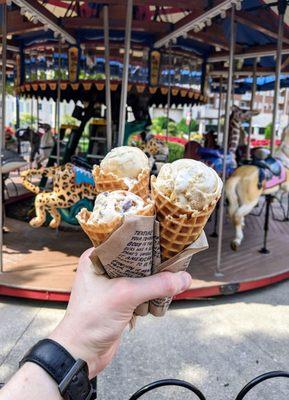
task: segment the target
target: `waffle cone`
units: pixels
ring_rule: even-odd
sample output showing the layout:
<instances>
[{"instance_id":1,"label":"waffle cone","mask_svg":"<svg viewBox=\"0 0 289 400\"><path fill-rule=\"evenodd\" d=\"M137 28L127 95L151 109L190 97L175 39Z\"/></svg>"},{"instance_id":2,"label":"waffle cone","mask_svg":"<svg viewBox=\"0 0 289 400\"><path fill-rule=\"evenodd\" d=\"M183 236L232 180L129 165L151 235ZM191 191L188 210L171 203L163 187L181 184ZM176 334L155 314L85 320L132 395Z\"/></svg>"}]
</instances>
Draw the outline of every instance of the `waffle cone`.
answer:
<instances>
[{"instance_id":1,"label":"waffle cone","mask_svg":"<svg viewBox=\"0 0 289 400\"><path fill-rule=\"evenodd\" d=\"M174 256L179 253L189 245L197 240L201 234L220 197L220 192L215 198L206 209L190 211L183 209L172 202L158 190L155 184L155 177L152 177L152 194L156 207L157 215L160 225L160 241L162 260L166 260Z\"/></svg>"},{"instance_id":2,"label":"waffle cone","mask_svg":"<svg viewBox=\"0 0 289 400\"><path fill-rule=\"evenodd\" d=\"M92 214L93 213L84 208L77 214L77 219L82 228L87 235L90 239L94 247L98 246L102 243L117 229L121 226L123 220L123 216L116 216L112 221L108 222L98 222L94 221L92 224L87 222ZM154 206L154 202L149 201L146 206L135 215L149 216L153 216L155 211Z\"/></svg>"},{"instance_id":3,"label":"waffle cone","mask_svg":"<svg viewBox=\"0 0 289 400\"><path fill-rule=\"evenodd\" d=\"M127 184L125 183L125 179L117 177L114 173L105 173L101 170L99 166L95 166L92 173L94 178L96 188L99 193L104 192L110 192L116 190L124 190L129 191L137 195L146 200L149 195L149 181L150 173L148 169L145 169L139 174L137 182L129 188Z\"/></svg>"},{"instance_id":4,"label":"waffle cone","mask_svg":"<svg viewBox=\"0 0 289 400\"><path fill-rule=\"evenodd\" d=\"M121 215L116 217L110 222L103 222L99 223L95 222L93 224L87 222L91 216L92 212L88 211L88 210L84 208L78 213L77 218L79 223L84 231L90 239L94 247L96 247L105 241L110 235L114 231L121 225L122 221Z\"/></svg>"}]
</instances>

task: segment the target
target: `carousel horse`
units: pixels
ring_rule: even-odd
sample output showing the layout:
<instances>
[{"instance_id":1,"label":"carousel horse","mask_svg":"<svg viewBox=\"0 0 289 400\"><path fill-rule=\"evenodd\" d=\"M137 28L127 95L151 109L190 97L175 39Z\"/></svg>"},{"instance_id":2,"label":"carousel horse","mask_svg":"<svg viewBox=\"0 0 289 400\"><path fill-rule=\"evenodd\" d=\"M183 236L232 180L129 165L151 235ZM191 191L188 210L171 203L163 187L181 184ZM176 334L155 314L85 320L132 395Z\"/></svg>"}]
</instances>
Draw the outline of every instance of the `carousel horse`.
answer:
<instances>
[{"instance_id":1,"label":"carousel horse","mask_svg":"<svg viewBox=\"0 0 289 400\"><path fill-rule=\"evenodd\" d=\"M238 157L236 154L240 145L244 144L245 140L245 133L242 127L242 122L248 120L253 116L258 114L258 111L250 110L244 110L234 105L230 116L229 125L228 150L226 158L226 172L227 176L230 176L236 168ZM211 130L205 137L205 147L203 147L198 143L194 141L188 142L185 147L185 158L192 158L203 161L205 163L215 169L220 176L222 173L224 158L224 151L218 147L216 138Z\"/></svg>"},{"instance_id":2,"label":"carousel horse","mask_svg":"<svg viewBox=\"0 0 289 400\"><path fill-rule=\"evenodd\" d=\"M261 195L269 195L274 194L281 190L285 192L289 192L289 126L284 129L281 140L281 144L278 150L275 154L276 158L271 157L269 150L261 148L253 150L253 159L248 163L237 168L226 183L225 190L229 205L229 215L235 227L235 237L231 244L232 250L237 250L243 239L243 230L245 218L253 209L257 205Z\"/></svg>"},{"instance_id":3,"label":"carousel horse","mask_svg":"<svg viewBox=\"0 0 289 400\"><path fill-rule=\"evenodd\" d=\"M51 128L52 127L48 124L44 123L40 123L39 126L39 133L41 138L38 151L35 158L38 168L42 166L44 162L48 159L51 153L52 149L54 145L54 140Z\"/></svg>"},{"instance_id":4,"label":"carousel horse","mask_svg":"<svg viewBox=\"0 0 289 400\"><path fill-rule=\"evenodd\" d=\"M21 142L29 142L31 147L29 160L31 164L35 159L36 155L38 152L39 154L39 150L41 139L41 137L39 133L34 131L32 128L28 127L24 129L21 129L23 128L17 130L16 133L16 137L18 145L18 153L21 154Z\"/></svg>"},{"instance_id":5,"label":"carousel horse","mask_svg":"<svg viewBox=\"0 0 289 400\"><path fill-rule=\"evenodd\" d=\"M94 184L92 173L89 171L68 163L62 166L36 169L30 169L21 173L24 187L36 194L35 201L35 205L36 217L30 221L30 225L34 227L39 227L43 225L46 220L46 214L48 213L52 218L52 219L49 225L52 228L56 228L60 225L61 219L61 214L59 209L65 209L73 206L84 199L93 200L97 194ZM40 192L40 188L31 182L31 178L35 176L41 176L43 175L53 179L53 188L51 192Z\"/></svg>"},{"instance_id":6,"label":"carousel horse","mask_svg":"<svg viewBox=\"0 0 289 400\"><path fill-rule=\"evenodd\" d=\"M18 153L21 154L21 142L29 142L31 147L30 156L30 163L36 162L38 168L40 168L45 160L47 160L50 154L54 144L53 134L52 133L51 127L49 124L41 123L40 122L38 131L34 131L32 128L28 127L24 129L18 129L16 132L16 137L18 144Z\"/></svg>"}]
</instances>

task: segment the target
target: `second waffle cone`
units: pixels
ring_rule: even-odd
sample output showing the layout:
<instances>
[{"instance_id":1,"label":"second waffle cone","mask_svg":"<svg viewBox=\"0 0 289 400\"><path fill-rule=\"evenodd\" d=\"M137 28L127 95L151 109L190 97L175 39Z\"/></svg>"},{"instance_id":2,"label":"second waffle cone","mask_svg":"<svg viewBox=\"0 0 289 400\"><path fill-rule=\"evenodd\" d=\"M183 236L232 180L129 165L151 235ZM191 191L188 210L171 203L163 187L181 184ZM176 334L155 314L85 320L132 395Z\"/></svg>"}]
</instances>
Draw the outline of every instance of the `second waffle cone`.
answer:
<instances>
[{"instance_id":1,"label":"second waffle cone","mask_svg":"<svg viewBox=\"0 0 289 400\"><path fill-rule=\"evenodd\" d=\"M172 202L158 190L155 184L156 177L152 176L151 181L152 195L155 202L157 215L160 225L160 243L162 260L164 261L173 257L179 253L192 243L196 241L201 234L219 199L219 196L215 198L207 208L201 211L195 210L190 212L178 206Z\"/></svg>"},{"instance_id":2,"label":"second waffle cone","mask_svg":"<svg viewBox=\"0 0 289 400\"><path fill-rule=\"evenodd\" d=\"M99 193L104 192L110 192L116 190L124 190L132 192L140 197L145 200L149 197L149 183L150 173L148 169L145 169L139 174L137 182L135 183L129 188L125 181L125 179L117 177L114 173L105 173L101 170L99 166L95 166L92 173L94 178L96 189Z\"/></svg>"}]
</instances>

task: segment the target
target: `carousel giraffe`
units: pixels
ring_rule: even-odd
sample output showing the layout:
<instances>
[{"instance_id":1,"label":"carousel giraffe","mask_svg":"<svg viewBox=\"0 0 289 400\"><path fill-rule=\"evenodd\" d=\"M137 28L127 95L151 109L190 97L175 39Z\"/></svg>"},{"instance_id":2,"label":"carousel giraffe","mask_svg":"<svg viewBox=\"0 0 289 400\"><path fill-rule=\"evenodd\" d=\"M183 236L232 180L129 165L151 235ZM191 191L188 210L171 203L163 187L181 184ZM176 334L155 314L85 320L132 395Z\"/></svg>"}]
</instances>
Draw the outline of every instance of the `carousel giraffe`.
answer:
<instances>
[{"instance_id":1,"label":"carousel giraffe","mask_svg":"<svg viewBox=\"0 0 289 400\"><path fill-rule=\"evenodd\" d=\"M253 110L244 110L235 105L233 105L229 123L228 151L236 158L236 154L239 146L245 145L245 133L242 127L242 122L249 120L255 115L259 114L259 111Z\"/></svg>"}]
</instances>

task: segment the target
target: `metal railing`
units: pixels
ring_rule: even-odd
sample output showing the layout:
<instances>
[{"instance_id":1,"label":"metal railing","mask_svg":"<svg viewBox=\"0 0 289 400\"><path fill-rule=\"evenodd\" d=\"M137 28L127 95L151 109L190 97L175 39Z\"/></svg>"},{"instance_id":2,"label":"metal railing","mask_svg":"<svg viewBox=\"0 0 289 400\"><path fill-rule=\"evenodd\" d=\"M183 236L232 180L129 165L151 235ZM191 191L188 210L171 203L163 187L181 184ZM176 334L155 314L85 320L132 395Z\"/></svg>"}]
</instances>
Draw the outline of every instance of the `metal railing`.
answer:
<instances>
[{"instance_id":1,"label":"metal railing","mask_svg":"<svg viewBox=\"0 0 289 400\"><path fill-rule=\"evenodd\" d=\"M190 383L182 380L174 379L165 379L163 380L156 381L145 386L140 389L135 393L131 396L129 400L136 400L140 398L147 393L155 390L162 387L172 386L185 388L187 390L196 395L199 400L206 400L205 396L197 387ZM243 400L248 393L255 387L263 382L267 380L281 377L285 378L289 378L289 373L284 371L273 371L261 375L255 378L245 385L238 394L235 398L235 400Z\"/></svg>"}]
</instances>

